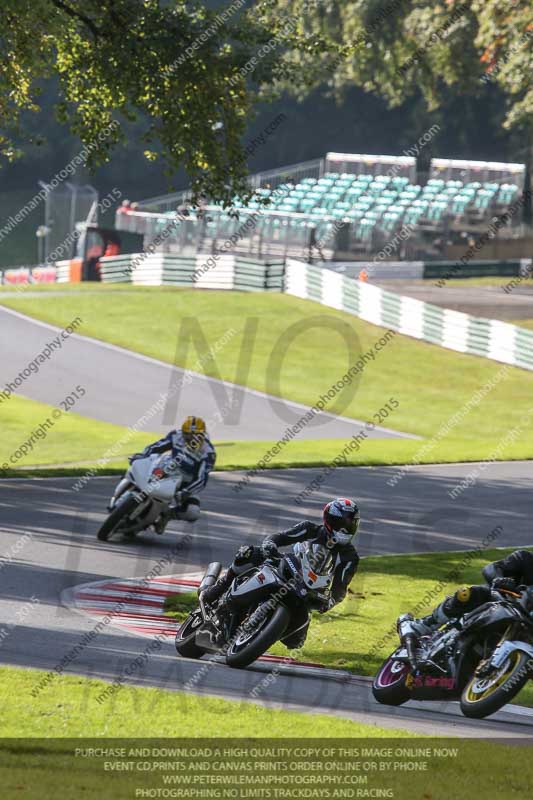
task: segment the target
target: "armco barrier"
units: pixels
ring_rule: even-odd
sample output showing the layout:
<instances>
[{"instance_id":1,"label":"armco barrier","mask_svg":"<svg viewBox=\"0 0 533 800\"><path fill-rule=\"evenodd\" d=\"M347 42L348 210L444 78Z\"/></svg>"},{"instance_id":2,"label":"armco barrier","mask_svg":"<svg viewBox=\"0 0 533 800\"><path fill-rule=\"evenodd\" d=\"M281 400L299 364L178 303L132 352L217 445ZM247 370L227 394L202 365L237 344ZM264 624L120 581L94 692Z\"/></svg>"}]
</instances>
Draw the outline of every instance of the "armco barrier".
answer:
<instances>
[{"instance_id":1,"label":"armco barrier","mask_svg":"<svg viewBox=\"0 0 533 800\"><path fill-rule=\"evenodd\" d=\"M217 289L232 289L246 291L282 291L283 286L284 266L283 260L265 262L223 254L201 254L191 257L156 252L152 254L133 254L105 257L100 260L102 281L107 282L130 282L136 285L173 285L194 288Z\"/></svg>"},{"instance_id":2,"label":"armco barrier","mask_svg":"<svg viewBox=\"0 0 533 800\"><path fill-rule=\"evenodd\" d=\"M366 282L358 281L319 267L288 259L285 270L285 292L299 297L316 301L324 305L353 314L371 323L391 329L400 333L456 351L483 357L533 371L533 332L502 321L473 317L464 313L439 307L416 299L389 292Z\"/></svg>"},{"instance_id":3,"label":"armco barrier","mask_svg":"<svg viewBox=\"0 0 533 800\"><path fill-rule=\"evenodd\" d=\"M382 261L378 259L370 261L334 261L328 263L328 268L350 277L358 277L363 270L370 278L376 280L388 280L392 279L407 280L446 280L450 278L493 277L514 277L531 275L531 259L524 259L490 261L486 260L472 261L462 264L458 261Z\"/></svg>"},{"instance_id":4,"label":"armco barrier","mask_svg":"<svg viewBox=\"0 0 533 800\"><path fill-rule=\"evenodd\" d=\"M469 261L462 265L459 261L430 261L424 262L423 279L442 279L498 276L507 277L515 277L525 273L531 264L531 259L503 260L486 261Z\"/></svg>"}]
</instances>

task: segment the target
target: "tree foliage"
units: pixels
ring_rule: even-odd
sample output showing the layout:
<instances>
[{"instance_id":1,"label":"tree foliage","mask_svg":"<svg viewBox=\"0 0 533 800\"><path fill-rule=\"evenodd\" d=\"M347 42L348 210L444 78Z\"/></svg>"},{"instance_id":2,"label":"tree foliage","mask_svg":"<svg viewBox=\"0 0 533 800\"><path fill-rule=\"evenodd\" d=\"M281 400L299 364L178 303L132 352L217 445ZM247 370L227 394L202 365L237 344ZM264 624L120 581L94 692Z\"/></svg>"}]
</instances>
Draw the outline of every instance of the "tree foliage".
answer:
<instances>
[{"instance_id":1,"label":"tree foliage","mask_svg":"<svg viewBox=\"0 0 533 800\"><path fill-rule=\"evenodd\" d=\"M117 144L125 140L125 123L137 123L147 160L163 159L169 178L184 165L196 196L203 193L227 204L236 194L247 195L246 164L242 137L259 100L274 98L287 89L303 98L320 85L339 95L352 85L384 97L392 107L401 105L407 97L422 94L429 109L446 106L451 94L499 92L506 102L506 127L531 129L533 114L532 60L533 6L530 0L437 0L436 4L419 0L250 0L225 0L226 5L216 9L198 0L3 0L0 18L0 159L13 160L40 137L28 135L28 115L39 110L39 94L55 79L61 88L57 114L90 149L89 166L105 165Z\"/></svg>"},{"instance_id":2,"label":"tree foliage","mask_svg":"<svg viewBox=\"0 0 533 800\"><path fill-rule=\"evenodd\" d=\"M348 57L335 62L328 53L308 64L307 83L319 84L327 74L330 87L337 91L354 84L385 97L391 105L399 105L409 96L421 90L430 109L437 107L449 88L456 92L483 93L486 84L494 82L502 91L507 105L505 126L531 128L533 119L533 5L530 0L441 0L433 3L422 0L325 0L316 8L307 10L302 24L308 31L331 37L344 47ZM281 6L295 13L301 0L281 0Z\"/></svg>"},{"instance_id":3,"label":"tree foliage","mask_svg":"<svg viewBox=\"0 0 533 800\"><path fill-rule=\"evenodd\" d=\"M203 193L227 203L237 192L246 193L246 162L241 139L257 98L274 92L285 72L278 53L300 48L305 52L332 47L318 37L304 38L288 22L290 12L273 14L269 3L260 2L248 8L245 0L235 0L217 11L193 0L3 0L0 18L0 154L11 161L22 153L16 144L25 142L24 121L26 113L38 111L39 95L44 81L59 78L61 100L56 110L61 121L67 121L85 145L91 146L90 167L105 163L116 144L125 139L119 121L148 120L143 135L146 159L164 158L170 176L179 166L186 166L195 195ZM264 52L250 67L251 58L263 48Z\"/></svg>"}]
</instances>

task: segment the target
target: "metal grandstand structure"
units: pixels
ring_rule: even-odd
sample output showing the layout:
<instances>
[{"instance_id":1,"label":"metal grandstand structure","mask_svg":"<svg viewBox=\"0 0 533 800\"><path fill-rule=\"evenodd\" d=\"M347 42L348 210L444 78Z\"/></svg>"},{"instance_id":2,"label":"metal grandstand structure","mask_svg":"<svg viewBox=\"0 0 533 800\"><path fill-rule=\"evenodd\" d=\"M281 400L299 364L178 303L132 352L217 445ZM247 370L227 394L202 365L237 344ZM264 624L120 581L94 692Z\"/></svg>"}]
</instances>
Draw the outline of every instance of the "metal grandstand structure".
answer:
<instances>
[{"instance_id":1,"label":"metal grandstand structure","mask_svg":"<svg viewBox=\"0 0 533 800\"><path fill-rule=\"evenodd\" d=\"M199 209L190 206L190 192L186 191L151 198L117 210L116 228L144 234L146 247L151 244L156 251L192 255L196 252L231 253L261 257L301 257L311 261L327 261L335 258L356 259L413 259L439 257L444 243L453 243L457 237L473 236L486 230L491 220L519 203L525 175L525 165L450 159L433 159L426 185L417 182L416 159L403 156L338 153L328 152L325 157L258 173L249 179L259 198L244 205L236 199L232 210L209 204ZM521 231L521 213L512 214L501 236L518 236Z\"/></svg>"}]
</instances>

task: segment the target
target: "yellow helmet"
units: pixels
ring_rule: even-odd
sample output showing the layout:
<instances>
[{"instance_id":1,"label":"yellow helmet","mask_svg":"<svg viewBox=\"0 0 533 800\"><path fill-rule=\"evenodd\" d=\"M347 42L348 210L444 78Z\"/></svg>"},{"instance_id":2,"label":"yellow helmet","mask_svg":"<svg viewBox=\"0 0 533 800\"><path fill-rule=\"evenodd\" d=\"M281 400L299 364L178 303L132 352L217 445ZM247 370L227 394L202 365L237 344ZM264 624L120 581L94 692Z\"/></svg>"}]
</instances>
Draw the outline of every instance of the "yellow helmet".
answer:
<instances>
[{"instance_id":1,"label":"yellow helmet","mask_svg":"<svg viewBox=\"0 0 533 800\"><path fill-rule=\"evenodd\" d=\"M193 450L200 449L204 441L206 433L206 426L205 422L202 418L194 416L188 416L183 423L181 429L186 446Z\"/></svg>"}]
</instances>

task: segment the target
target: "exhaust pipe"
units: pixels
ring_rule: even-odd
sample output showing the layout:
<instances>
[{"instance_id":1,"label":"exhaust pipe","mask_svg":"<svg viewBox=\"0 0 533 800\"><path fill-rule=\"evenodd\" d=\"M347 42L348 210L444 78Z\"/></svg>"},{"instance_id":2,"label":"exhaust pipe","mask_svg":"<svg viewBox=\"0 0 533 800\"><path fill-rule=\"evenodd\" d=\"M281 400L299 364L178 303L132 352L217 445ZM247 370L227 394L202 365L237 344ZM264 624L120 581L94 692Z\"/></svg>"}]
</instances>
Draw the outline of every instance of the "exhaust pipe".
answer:
<instances>
[{"instance_id":1,"label":"exhaust pipe","mask_svg":"<svg viewBox=\"0 0 533 800\"><path fill-rule=\"evenodd\" d=\"M204 591L209 587L215 584L219 576L222 569L222 566L220 562L210 562L198 589L198 594Z\"/></svg>"}]
</instances>

